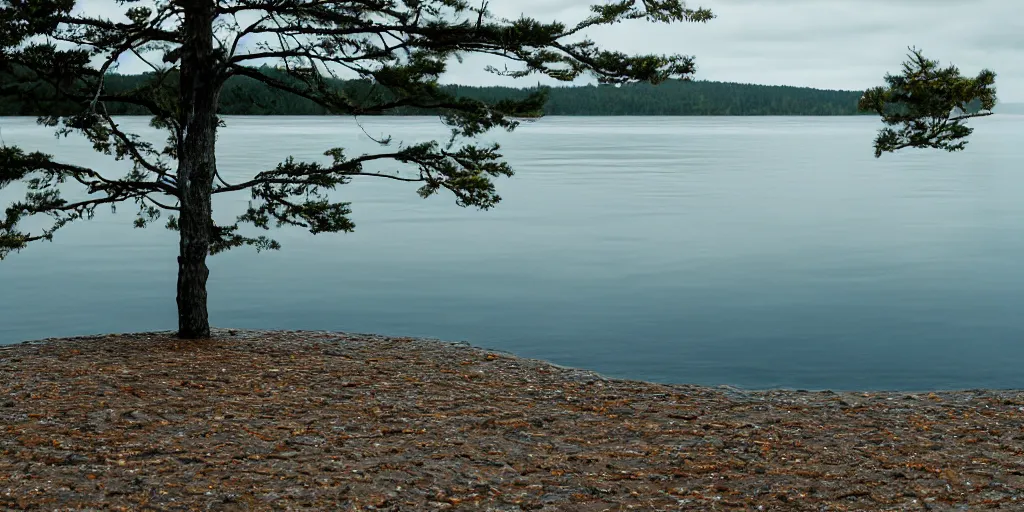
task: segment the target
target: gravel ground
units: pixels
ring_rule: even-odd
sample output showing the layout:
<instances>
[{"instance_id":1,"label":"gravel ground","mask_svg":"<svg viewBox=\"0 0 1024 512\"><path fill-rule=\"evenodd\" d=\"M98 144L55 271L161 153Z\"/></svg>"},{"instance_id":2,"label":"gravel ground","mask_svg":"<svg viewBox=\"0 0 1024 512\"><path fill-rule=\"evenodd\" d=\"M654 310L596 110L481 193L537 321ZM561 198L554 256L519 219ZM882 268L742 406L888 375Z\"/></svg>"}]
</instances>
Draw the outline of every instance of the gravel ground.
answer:
<instances>
[{"instance_id":1,"label":"gravel ground","mask_svg":"<svg viewBox=\"0 0 1024 512\"><path fill-rule=\"evenodd\" d=\"M606 379L597 374L454 343L342 333L217 330L213 339L186 343L162 332L51 340L0 347L0 508L49 510L437 510L542 511L667 510L1024 510L1024 391L979 391L917 394L772 391L760 392Z\"/></svg>"}]
</instances>

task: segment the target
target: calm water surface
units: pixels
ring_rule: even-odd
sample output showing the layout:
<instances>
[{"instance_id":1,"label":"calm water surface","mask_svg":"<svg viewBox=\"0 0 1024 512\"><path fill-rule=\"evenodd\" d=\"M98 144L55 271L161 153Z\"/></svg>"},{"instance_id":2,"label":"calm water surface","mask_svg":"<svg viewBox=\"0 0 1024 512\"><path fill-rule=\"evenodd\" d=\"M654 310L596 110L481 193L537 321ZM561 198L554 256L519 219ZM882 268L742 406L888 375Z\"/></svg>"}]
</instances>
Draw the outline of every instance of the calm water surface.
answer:
<instances>
[{"instance_id":1,"label":"calm water surface","mask_svg":"<svg viewBox=\"0 0 1024 512\"><path fill-rule=\"evenodd\" d=\"M211 259L210 305L213 324L230 327L340 330L454 339L618 376L666 382L821 389L1024 388L1024 116L999 115L981 121L967 151L957 154L917 151L873 159L870 146L878 122L871 118L548 118L499 137L518 175L498 184L505 201L490 212L459 209L449 195L420 200L408 184L372 179L345 186L336 195L353 202L356 233L313 237L300 230L275 231L285 249L270 254L241 249ZM173 328L176 237L164 229L132 230L130 207L64 229L53 243L36 245L0 263L0 344L52 336ZM346 118L229 118L219 140L219 165L228 180L239 180L291 156L316 159L329 147L344 146L353 154L375 149L365 133L412 142L445 135L435 118L370 119L361 128ZM29 118L2 118L0 132L6 144L19 144L102 168L115 167L79 139L59 140ZM214 216L226 222L246 206L246 195L218 197ZM146 133L145 120L127 118L123 124ZM5 206L17 190L0 191Z\"/></svg>"}]
</instances>

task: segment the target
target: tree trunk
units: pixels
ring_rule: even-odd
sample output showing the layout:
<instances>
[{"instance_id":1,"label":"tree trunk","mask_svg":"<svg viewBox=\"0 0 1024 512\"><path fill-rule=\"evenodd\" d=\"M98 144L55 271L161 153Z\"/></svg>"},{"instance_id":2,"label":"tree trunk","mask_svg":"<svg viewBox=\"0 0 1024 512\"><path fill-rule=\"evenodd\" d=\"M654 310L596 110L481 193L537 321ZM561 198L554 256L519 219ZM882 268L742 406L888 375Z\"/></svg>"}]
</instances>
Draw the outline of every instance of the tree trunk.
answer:
<instances>
[{"instance_id":1,"label":"tree trunk","mask_svg":"<svg viewBox=\"0 0 1024 512\"><path fill-rule=\"evenodd\" d=\"M178 170L177 183L180 190L180 216L179 220L180 240L178 263L177 298L179 324L178 337L189 339L208 338L210 334L206 287L209 271L206 262L214 229L212 214L212 193L214 174L216 168L215 149L217 122L216 112L220 85L217 76L217 62L213 45L213 23L215 3L211 0L194 0L185 4L184 43L181 49L180 96Z\"/></svg>"}]
</instances>

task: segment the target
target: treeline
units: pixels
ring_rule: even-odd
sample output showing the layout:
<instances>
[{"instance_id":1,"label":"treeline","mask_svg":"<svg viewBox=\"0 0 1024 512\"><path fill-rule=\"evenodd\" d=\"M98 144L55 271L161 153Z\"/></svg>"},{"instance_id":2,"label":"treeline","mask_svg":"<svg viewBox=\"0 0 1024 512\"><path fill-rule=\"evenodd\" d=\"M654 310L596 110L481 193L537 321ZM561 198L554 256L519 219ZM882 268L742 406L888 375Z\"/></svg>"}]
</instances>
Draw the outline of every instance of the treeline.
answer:
<instances>
[{"instance_id":1,"label":"treeline","mask_svg":"<svg viewBox=\"0 0 1024 512\"><path fill-rule=\"evenodd\" d=\"M681 82L676 81L658 85L640 84L617 86L578 86L549 88L544 113L548 115L587 116L716 116L809 115L826 116L858 114L857 103L861 95L860 91L837 91L785 86L771 86L703 81ZM326 110L308 99L275 90L256 80L246 77L233 77L226 84L221 97L220 113L226 115L326 115ZM525 97L538 88L482 87L450 85L444 87L455 95L492 102ZM28 101L11 94L0 94L0 115L39 115L74 109L76 105L64 104L60 109L50 102L44 104ZM339 81L336 85L351 98L366 98L388 93L365 81ZM105 77L106 90L113 93L131 89L153 78L146 75L109 75ZM143 107L111 103L106 106L112 115L139 115L148 113ZM402 108L389 112L393 115L416 115L431 113L422 109ZM0 91L6 80L0 75ZM274 69L264 69L268 73L276 73Z\"/></svg>"},{"instance_id":2,"label":"treeline","mask_svg":"<svg viewBox=\"0 0 1024 512\"><path fill-rule=\"evenodd\" d=\"M555 87L549 90L549 98L544 110L546 115L643 116L729 116L794 115L858 115L857 103L862 93L857 91L833 91L805 88L701 81L683 82L675 81L657 85L635 84L616 87L608 86ZM527 94L525 90L502 87L480 87L452 86L459 95L488 100L496 100Z\"/></svg>"}]
</instances>

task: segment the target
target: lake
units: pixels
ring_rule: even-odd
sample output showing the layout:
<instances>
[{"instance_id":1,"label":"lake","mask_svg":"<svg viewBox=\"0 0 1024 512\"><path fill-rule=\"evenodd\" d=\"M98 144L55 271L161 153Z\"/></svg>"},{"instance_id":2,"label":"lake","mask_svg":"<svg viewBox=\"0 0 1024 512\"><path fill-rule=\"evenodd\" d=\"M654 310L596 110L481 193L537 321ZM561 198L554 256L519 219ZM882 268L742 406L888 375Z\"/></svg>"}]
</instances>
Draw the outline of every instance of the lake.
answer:
<instances>
[{"instance_id":1,"label":"lake","mask_svg":"<svg viewBox=\"0 0 1024 512\"><path fill-rule=\"evenodd\" d=\"M211 258L210 309L212 323L218 327L331 330L452 339L621 377L664 382L766 388L905 390L1024 387L1024 116L999 115L980 120L966 152L913 151L873 158L871 144L879 122L871 117L547 118L492 137L501 141L517 175L498 184L504 202L487 212L458 208L449 194L420 200L413 185L369 177L341 188L335 196L353 201L355 233L312 236L298 228L272 231L284 249L265 254L242 248ZM125 204L115 216L101 209L94 220L65 227L52 243L38 243L0 263L0 344L56 336L175 328L176 234L159 227L132 229L134 207ZM376 149L367 134L414 142L446 135L437 118L372 118L363 120L289 117L228 117L219 137L218 162L225 179L236 182L289 156L324 160L323 150L340 145L352 155ZM0 135L6 143L50 152L67 160L104 169L119 168L79 138L61 139L29 118L0 118ZM246 206L247 194L218 197L214 217L227 222ZM144 118L124 118L123 126L149 135ZM0 193L4 207L19 194L11 187Z\"/></svg>"}]
</instances>

